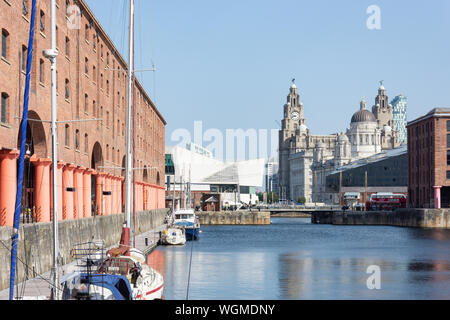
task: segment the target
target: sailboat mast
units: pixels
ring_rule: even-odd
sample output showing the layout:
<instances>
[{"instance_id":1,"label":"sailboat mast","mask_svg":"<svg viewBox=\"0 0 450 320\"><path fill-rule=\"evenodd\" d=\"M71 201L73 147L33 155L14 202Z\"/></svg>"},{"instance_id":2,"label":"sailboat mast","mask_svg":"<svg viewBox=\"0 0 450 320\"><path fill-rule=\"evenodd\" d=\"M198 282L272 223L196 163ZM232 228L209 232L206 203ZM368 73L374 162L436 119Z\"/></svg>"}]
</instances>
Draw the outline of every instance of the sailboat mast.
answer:
<instances>
[{"instance_id":1,"label":"sailboat mast","mask_svg":"<svg viewBox=\"0 0 450 320\"><path fill-rule=\"evenodd\" d=\"M57 102L56 81L56 58L57 54L56 47L56 0L51 0L51 50L54 54L50 57L51 65L51 121L52 143L52 192L53 196L52 200L53 210L53 267L52 271L53 277L54 299L58 299L58 294L57 290L59 287L58 264L59 249L58 242L59 244L58 233L58 211L57 168L57 123L56 125L57 117L57 110L56 106Z\"/></svg>"},{"instance_id":2,"label":"sailboat mast","mask_svg":"<svg viewBox=\"0 0 450 320\"><path fill-rule=\"evenodd\" d=\"M125 173L126 171L125 180L125 204L126 224L127 228L131 228L131 179L132 168L131 147L131 116L132 94L132 78L133 74L132 67L134 63L133 60L133 51L134 41L133 37L134 29L134 0L129 0L129 50L128 73L128 91L127 112L126 123L127 127L126 140L126 164Z\"/></svg>"}]
</instances>

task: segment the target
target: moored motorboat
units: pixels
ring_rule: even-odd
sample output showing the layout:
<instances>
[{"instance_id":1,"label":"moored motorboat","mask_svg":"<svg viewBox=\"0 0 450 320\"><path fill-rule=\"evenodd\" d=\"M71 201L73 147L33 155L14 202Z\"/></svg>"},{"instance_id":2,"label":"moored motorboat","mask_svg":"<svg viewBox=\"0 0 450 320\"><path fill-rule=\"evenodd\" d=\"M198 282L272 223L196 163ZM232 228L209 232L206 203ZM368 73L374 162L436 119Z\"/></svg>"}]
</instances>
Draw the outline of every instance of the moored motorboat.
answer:
<instances>
[{"instance_id":1,"label":"moored motorboat","mask_svg":"<svg viewBox=\"0 0 450 320\"><path fill-rule=\"evenodd\" d=\"M195 214L193 209L183 209L175 211L174 225L179 226L184 228L186 233L186 240L196 240L199 238L200 228L200 223L198 218Z\"/></svg>"}]
</instances>

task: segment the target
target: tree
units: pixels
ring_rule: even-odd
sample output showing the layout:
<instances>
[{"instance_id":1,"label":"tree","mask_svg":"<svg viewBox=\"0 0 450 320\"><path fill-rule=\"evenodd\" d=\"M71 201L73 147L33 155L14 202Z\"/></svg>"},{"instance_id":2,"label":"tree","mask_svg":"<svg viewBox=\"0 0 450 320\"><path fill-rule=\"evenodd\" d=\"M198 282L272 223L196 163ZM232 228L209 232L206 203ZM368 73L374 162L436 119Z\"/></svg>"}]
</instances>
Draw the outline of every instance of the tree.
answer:
<instances>
[{"instance_id":1,"label":"tree","mask_svg":"<svg viewBox=\"0 0 450 320\"><path fill-rule=\"evenodd\" d=\"M269 192L268 199L269 199L271 203L275 203L279 201L279 197L277 193L273 192L271 192L270 194Z\"/></svg>"},{"instance_id":2,"label":"tree","mask_svg":"<svg viewBox=\"0 0 450 320\"><path fill-rule=\"evenodd\" d=\"M264 194L261 192L260 192L256 195L258 195L258 200L261 202L265 201L264 200Z\"/></svg>"},{"instance_id":3,"label":"tree","mask_svg":"<svg viewBox=\"0 0 450 320\"><path fill-rule=\"evenodd\" d=\"M305 204L306 202L306 198L303 196L299 196L298 199L298 203Z\"/></svg>"}]
</instances>

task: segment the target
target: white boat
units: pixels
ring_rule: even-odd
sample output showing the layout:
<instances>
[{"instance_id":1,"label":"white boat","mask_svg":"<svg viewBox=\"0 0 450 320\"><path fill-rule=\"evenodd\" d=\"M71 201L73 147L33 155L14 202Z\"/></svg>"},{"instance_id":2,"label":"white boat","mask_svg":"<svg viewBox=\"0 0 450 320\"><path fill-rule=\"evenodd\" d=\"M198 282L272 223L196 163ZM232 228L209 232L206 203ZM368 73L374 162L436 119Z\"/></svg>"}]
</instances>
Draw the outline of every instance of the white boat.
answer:
<instances>
[{"instance_id":1,"label":"white boat","mask_svg":"<svg viewBox=\"0 0 450 320\"><path fill-rule=\"evenodd\" d=\"M195 214L193 209L180 209L175 212L174 223L175 226L179 226L185 228L186 232L186 240L197 240L199 236L200 230L200 223L198 218Z\"/></svg>"},{"instance_id":2,"label":"white boat","mask_svg":"<svg viewBox=\"0 0 450 320\"><path fill-rule=\"evenodd\" d=\"M132 292L132 300L149 300L162 299L164 286L164 280L161 274L146 264L144 256L139 250L133 249L130 253L130 255L121 255L110 257L102 263L98 270L98 274L119 275L128 279Z\"/></svg>"},{"instance_id":3,"label":"white boat","mask_svg":"<svg viewBox=\"0 0 450 320\"><path fill-rule=\"evenodd\" d=\"M162 235L161 240L163 244L168 245L184 245L186 242L186 232L184 228L180 227L173 226L166 229L165 229Z\"/></svg>"}]
</instances>

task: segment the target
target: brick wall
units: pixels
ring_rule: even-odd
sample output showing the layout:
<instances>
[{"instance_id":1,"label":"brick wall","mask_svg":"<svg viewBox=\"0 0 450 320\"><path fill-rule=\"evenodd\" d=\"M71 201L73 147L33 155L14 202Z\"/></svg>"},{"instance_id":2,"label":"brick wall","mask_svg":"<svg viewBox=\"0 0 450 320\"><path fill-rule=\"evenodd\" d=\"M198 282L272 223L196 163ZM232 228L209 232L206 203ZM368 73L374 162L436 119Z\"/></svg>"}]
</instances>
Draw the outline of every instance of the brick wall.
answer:
<instances>
[{"instance_id":1,"label":"brick wall","mask_svg":"<svg viewBox=\"0 0 450 320\"><path fill-rule=\"evenodd\" d=\"M115 167L122 166L125 154L127 83L127 64L83 0L76 2L82 13L79 29L70 29L68 23L73 15L70 11L66 16L65 1L59 0L56 19L57 29L57 45L59 52L57 59L58 82L57 99L58 121L81 119L103 118L102 122L84 122L68 123L68 140L66 145L66 135L65 124L58 124L58 159L88 168L97 166ZM27 1L29 14L23 14L22 1L0 0L0 27L7 35L6 57L0 58L0 92L8 96L6 121L0 124L0 148L7 149L17 148L18 134L23 103L23 94L25 82L25 73L21 70L22 46L27 46L30 23L31 1ZM137 81L134 86L135 114L136 167L150 169L136 171L136 179L163 186L164 172L165 121L141 85ZM29 108L29 119L51 120L51 80L50 61L43 57L42 51L51 47L50 14L50 1L37 0L36 22ZM49 158L51 154L51 129L49 123L30 121L35 154L39 158ZM98 145L103 161L93 165L94 145ZM121 169L103 169L108 173L120 175ZM40 32L40 15L42 11L44 29ZM65 81L68 81L69 97L65 96ZM66 55L66 36L69 41L69 49ZM42 82L40 75L40 63L43 63ZM74 146L78 134L79 147Z\"/></svg>"}]
</instances>

